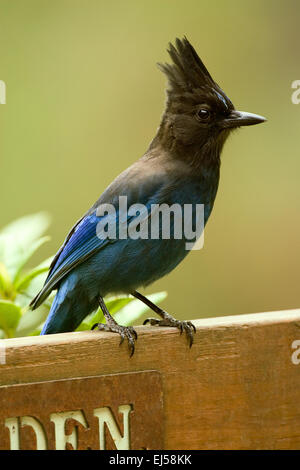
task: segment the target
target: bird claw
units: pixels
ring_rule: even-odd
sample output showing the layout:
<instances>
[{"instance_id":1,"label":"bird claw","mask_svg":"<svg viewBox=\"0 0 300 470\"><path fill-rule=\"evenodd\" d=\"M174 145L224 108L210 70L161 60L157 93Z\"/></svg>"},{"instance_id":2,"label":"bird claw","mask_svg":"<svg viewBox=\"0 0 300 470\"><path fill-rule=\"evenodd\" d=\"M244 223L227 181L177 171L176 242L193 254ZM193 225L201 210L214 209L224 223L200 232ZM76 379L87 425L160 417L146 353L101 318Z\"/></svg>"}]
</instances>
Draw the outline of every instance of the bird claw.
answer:
<instances>
[{"instance_id":1,"label":"bird claw","mask_svg":"<svg viewBox=\"0 0 300 470\"><path fill-rule=\"evenodd\" d=\"M130 351L130 357L132 357L134 353L135 349L135 341L136 341L138 337L136 332L133 327L130 326L128 327L116 324L109 324L95 323L97 324L93 325L92 330L96 328L96 327L101 331L105 331L117 333L121 336L120 345L123 343L125 338L127 338L128 342L128 346Z\"/></svg>"},{"instance_id":2,"label":"bird claw","mask_svg":"<svg viewBox=\"0 0 300 470\"><path fill-rule=\"evenodd\" d=\"M194 334L196 333L196 329L193 323L189 321L180 321L175 319L169 315L167 317L161 320L153 318L149 318L144 321L142 325L145 325L149 323L151 326L174 327L178 328L180 331L180 336L185 331L186 334L189 341L189 346L191 347L193 343L194 339Z\"/></svg>"},{"instance_id":3,"label":"bird claw","mask_svg":"<svg viewBox=\"0 0 300 470\"><path fill-rule=\"evenodd\" d=\"M190 348L191 348L194 341L194 334L196 334L196 328L192 322L188 321L184 322L182 322L182 332L184 329L189 340L189 344Z\"/></svg>"},{"instance_id":4,"label":"bird claw","mask_svg":"<svg viewBox=\"0 0 300 470\"><path fill-rule=\"evenodd\" d=\"M125 337L127 338L130 351L130 356L131 358L134 353L135 349L135 341L136 341L138 337L136 332L133 327L126 327L118 325L121 330L117 332L120 334L121 338L119 345L121 346L124 341Z\"/></svg>"},{"instance_id":5,"label":"bird claw","mask_svg":"<svg viewBox=\"0 0 300 470\"><path fill-rule=\"evenodd\" d=\"M160 320L153 318L147 318L143 323L143 325L145 325L149 323L152 327L153 326L159 325L162 320ZM160 326L162 326L161 324Z\"/></svg>"}]
</instances>

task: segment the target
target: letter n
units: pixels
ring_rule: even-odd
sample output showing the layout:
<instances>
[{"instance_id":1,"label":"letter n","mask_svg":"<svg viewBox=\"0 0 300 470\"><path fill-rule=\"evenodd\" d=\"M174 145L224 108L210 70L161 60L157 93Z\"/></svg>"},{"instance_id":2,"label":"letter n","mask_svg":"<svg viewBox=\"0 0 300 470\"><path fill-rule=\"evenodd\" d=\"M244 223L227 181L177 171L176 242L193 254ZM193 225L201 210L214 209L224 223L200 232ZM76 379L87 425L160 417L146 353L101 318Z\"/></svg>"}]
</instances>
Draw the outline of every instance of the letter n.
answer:
<instances>
[{"instance_id":1,"label":"letter n","mask_svg":"<svg viewBox=\"0 0 300 470\"><path fill-rule=\"evenodd\" d=\"M120 450L130 450L130 438L129 419L129 415L132 410L132 405L122 405L118 407L118 412L123 414L123 437L121 434L118 424L115 419L114 415L108 407L99 408L94 410L94 416L98 417L99 423L99 442L101 450L105 450L106 446L105 431L105 424L107 425L108 429L117 449Z\"/></svg>"}]
</instances>

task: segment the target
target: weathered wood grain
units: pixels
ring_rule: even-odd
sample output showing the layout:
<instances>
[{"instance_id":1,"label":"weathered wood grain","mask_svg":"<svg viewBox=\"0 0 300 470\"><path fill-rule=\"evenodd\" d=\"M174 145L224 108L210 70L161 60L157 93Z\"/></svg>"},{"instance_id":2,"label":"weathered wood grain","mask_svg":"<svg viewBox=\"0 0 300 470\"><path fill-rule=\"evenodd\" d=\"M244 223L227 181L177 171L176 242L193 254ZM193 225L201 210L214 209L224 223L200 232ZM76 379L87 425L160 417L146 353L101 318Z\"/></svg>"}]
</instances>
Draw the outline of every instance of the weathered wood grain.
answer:
<instances>
[{"instance_id":1,"label":"weathered wood grain","mask_svg":"<svg viewBox=\"0 0 300 470\"><path fill-rule=\"evenodd\" d=\"M300 310L286 311L196 320L197 333L193 347L189 350L185 336L180 336L178 331L169 328L137 327L138 339L134 356L130 359L126 343L119 347L119 339L117 335L95 331L1 340L0 349L5 345L6 364L0 365L0 385L31 383L75 377L84 377L147 370L158 370L162 376L165 423L164 445L166 449L300 449L300 365L292 361L296 339L300 341Z\"/></svg>"}]
</instances>

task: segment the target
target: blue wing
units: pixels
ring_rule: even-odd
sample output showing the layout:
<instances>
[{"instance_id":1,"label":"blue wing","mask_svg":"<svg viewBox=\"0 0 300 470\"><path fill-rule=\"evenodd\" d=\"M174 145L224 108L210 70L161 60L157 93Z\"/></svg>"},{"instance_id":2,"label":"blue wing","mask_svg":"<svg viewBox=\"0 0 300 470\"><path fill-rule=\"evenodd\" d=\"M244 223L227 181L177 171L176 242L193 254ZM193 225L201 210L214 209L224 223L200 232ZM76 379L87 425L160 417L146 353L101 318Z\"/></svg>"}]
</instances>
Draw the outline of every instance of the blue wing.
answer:
<instances>
[{"instance_id":1,"label":"blue wing","mask_svg":"<svg viewBox=\"0 0 300 470\"><path fill-rule=\"evenodd\" d=\"M114 224L118 227L120 214L118 210L114 214L110 214L103 216L97 216L96 211L88 214L78 221L78 222L72 229L68 235L63 245L53 260L46 280L43 288L39 293L32 301L30 305L33 309L37 308L47 298L50 293L66 275L78 265L82 263L110 243L114 243L118 238L104 237L99 235L98 225L101 220L101 228L107 224ZM127 216L127 222L130 222L134 217ZM150 207L150 203L147 203L146 208Z\"/></svg>"},{"instance_id":2,"label":"blue wing","mask_svg":"<svg viewBox=\"0 0 300 470\"><path fill-rule=\"evenodd\" d=\"M107 243L110 243L114 240L108 239L100 239L97 234L97 226L102 217L98 217L94 211L92 214L89 214L84 217L76 224L68 235L63 245L55 257L50 267L49 273L43 288L30 304L33 309L38 307L48 296L50 293L66 274L91 256L99 250L103 248Z\"/></svg>"}]
</instances>

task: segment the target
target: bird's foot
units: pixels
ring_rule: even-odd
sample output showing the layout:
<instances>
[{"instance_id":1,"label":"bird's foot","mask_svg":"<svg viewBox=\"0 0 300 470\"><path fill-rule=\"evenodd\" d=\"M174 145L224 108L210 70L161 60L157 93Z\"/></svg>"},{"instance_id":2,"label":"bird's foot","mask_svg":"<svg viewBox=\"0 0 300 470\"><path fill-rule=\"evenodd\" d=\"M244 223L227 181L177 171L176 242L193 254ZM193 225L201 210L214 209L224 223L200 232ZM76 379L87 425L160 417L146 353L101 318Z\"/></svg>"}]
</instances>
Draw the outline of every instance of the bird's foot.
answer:
<instances>
[{"instance_id":1,"label":"bird's foot","mask_svg":"<svg viewBox=\"0 0 300 470\"><path fill-rule=\"evenodd\" d=\"M122 344L125 338L127 338L129 350L130 350L130 356L131 358L134 353L135 349L135 342L137 339L137 334L133 327L129 326L130 327L127 327L120 325L115 322L116 323L107 323L105 324L101 323L97 323L93 325L92 330L96 328L101 331L104 331L117 333L121 336L120 345Z\"/></svg>"},{"instance_id":2,"label":"bird's foot","mask_svg":"<svg viewBox=\"0 0 300 470\"><path fill-rule=\"evenodd\" d=\"M185 331L187 338L189 342L189 346L191 347L193 343L194 339L194 334L196 333L196 329L192 322L188 321L181 321L177 320L170 315L166 312L160 313L160 315L164 317L161 320L153 318L146 319L143 323L144 325L148 323L153 326L172 327L178 328L181 334Z\"/></svg>"}]
</instances>

